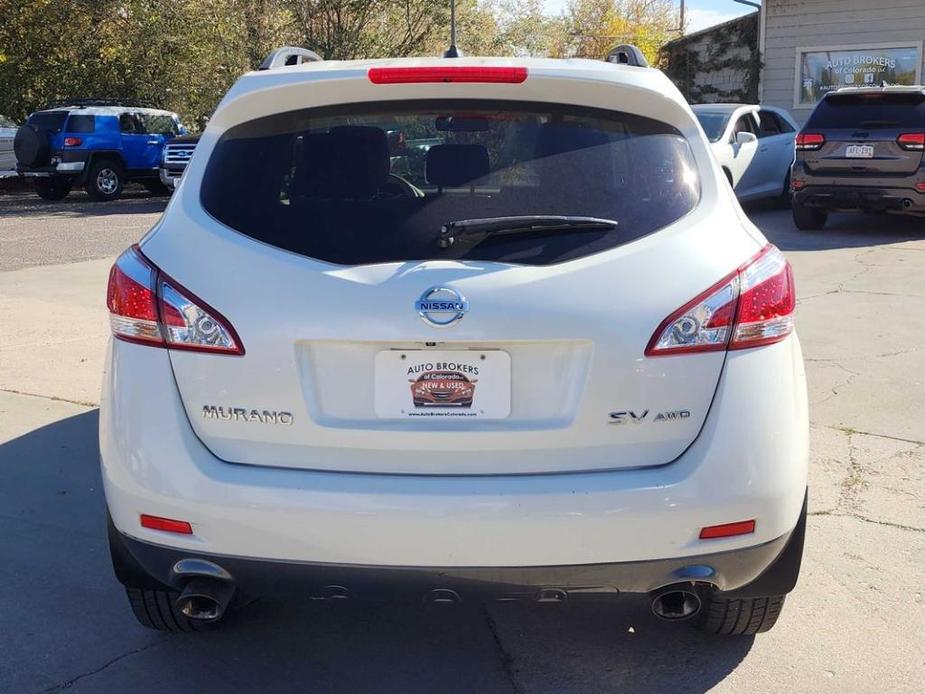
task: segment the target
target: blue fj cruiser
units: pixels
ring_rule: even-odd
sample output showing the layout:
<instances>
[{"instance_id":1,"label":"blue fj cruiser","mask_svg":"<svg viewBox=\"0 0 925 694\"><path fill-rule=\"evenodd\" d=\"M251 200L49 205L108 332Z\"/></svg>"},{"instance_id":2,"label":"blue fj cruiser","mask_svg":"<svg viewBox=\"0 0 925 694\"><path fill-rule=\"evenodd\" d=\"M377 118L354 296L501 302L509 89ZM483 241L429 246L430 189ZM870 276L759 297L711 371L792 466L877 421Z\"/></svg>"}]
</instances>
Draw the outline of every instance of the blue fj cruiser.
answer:
<instances>
[{"instance_id":1,"label":"blue fj cruiser","mask_svg":"<svg viewBox=\"0 0 925 694\"><path fill-rule=\"evenodd\" d=\"M18 173L35 178L35 188L39 196L47 200L62 200L74 185L83 186L92 200L107 201L118 199L127 181L137 181L155 193L167 192L158 175L162 152L166 141L184 132L177 114L165 110L121 105L113 102L94 100L78 100L33 113L17 131L14 144Z\"/></svg>"}]
</instances>

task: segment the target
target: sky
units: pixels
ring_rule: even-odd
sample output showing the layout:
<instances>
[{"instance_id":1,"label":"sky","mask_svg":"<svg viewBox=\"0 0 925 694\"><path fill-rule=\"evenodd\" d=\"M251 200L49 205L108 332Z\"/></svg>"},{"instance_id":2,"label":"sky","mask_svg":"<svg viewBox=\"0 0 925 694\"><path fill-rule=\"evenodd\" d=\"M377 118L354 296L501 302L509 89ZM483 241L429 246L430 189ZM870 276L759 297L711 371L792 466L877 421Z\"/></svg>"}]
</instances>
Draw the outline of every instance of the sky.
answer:
<instances>
[{"instance_id":1,"label":"sky","mask_svg":"<svg viewBox=\"0 0 925 694\"><path fill-rule=\"evenodd\" d=\"M751 7L739 4L731 0L686 0L686 12L688 20L688 33L693 32L754 11ZM551 14L557 14L568 4L568 0L544 0L546 10ZM676 5L681 3L677 0Z\"/></svg>"}]
</instances>

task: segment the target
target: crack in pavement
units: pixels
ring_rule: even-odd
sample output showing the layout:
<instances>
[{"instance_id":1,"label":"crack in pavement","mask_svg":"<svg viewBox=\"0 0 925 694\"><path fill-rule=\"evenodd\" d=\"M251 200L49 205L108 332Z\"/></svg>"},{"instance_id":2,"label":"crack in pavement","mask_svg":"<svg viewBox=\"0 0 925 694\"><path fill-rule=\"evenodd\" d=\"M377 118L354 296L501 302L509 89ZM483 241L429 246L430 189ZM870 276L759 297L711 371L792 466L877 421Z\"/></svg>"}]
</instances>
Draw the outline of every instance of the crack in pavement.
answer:
<instances>
[{"instance_id":1,"label":"crack in pavement","mask_svg":"<svg viewBox=\"0 0 925 694\"><path fill-rule=\"evenodd\" d=\"M846 432L848 448L848 472L840 483L841 491L836 506L836 510L845 509L851 515L856 515L860 511L862 491L870 486L866 478L866 471L860 463L856 454L857 450L853 441L854 432Z\"/></svg>"},{"instance_id":2,"label":"crack in pavement","mask_svg":"<svg viewBox=\"0 0 925 694\"><path fill-rule=\"evenodd\" d=\"M97 674L103 671L118 662L126 658L148 650L163 643L163 641L158 641L136 649L127 652L113 658L96 669L80 674L60 684L54 685L48 688L42 690L37 694L47 694L69 688L78 681Z\"/></svg>"},{"instance_id":3,"label":"crack in pavement","mask_svg":"<svg viewBox=\"0 0 925 694\"><path fill-rule=\"evenodd\" d=\"M58 402L62 402L86 407L95 408L99 406L99 403L88 401L82 401L59 397L21 391L13 389L0 388L0 392L30 397L45 399Z\"/></svg>"},{"instance_id":4,"label":"crack in pavement","mask_svg":"<svg viewBox=\"0 0 925 694\"><path fill-rule=\"evenodd\" d=\"M808 512L808 517L823 517L844 518L887 527L914 532L925 533L925 528L916 527L888 521L882 521L874 519L855 513L840 513L836 511L828 510Z\"/></svg>"},{"instance_id":5,"label":"crack in pavement","mask_svg":"<svg viewBox=\"0 0 925 694\"><path fill-rule=\"evenodd\" d=\"M487 607L488 606L482 605L482 610L489 630L500 655L503 670L514 694L525 694L525 690L517 681L513 666L514 659L504 646L500 637L496 624Z\"/></svg>"},{"instance_id":6,"label":"crack in pavement","mask_svg":"<svg viewBox=\"0 0 925 694\"><path fill-rule=\"evenodd\" d=\"M847 435L856 434L877 438L881 438L900 442L909 443L918 446L925 446L925 441L872 432L841 426L817 423L813 422L813 425L841 432Z\"/></svg>"}]
</instances>

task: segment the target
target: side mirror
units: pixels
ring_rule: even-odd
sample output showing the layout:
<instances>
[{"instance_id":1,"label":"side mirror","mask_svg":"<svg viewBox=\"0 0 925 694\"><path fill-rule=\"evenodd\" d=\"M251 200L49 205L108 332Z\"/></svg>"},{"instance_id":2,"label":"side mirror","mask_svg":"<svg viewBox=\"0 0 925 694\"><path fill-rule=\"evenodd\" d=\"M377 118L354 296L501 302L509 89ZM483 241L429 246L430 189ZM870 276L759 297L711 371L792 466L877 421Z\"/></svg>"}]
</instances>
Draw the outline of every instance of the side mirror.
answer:
<instances>
[{"instance_id":1,"label":"side mirror","mask_svg":"<svg viewBox=\"0 0 925 694\"><path fill-rule=\"evenodd\" d=\"M735 140L736 144L740 145L744 145L750 143L757 142L758 139L756 135L753 133L745 131L741 131L736 133Z\"/></svg>"}]
</instances>

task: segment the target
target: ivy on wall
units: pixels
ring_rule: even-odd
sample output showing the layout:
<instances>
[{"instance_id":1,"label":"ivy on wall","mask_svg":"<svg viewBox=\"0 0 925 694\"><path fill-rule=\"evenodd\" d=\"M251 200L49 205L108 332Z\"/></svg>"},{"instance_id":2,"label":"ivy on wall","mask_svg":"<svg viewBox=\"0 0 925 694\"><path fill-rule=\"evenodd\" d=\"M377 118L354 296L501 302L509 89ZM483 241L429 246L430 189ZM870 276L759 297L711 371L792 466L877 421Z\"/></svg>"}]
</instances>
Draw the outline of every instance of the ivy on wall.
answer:
<instances>
[{"instance_id":1,"label":"ivy on wall","mask_svg":"<svg viewBox=\"0 0 925 694\"><path fill-rule=\"evenodd\" d=\"M762 64L758 48L758 11L733 21L722 24L710 31L688 38L677 39L663 46L660 53L660 66L690 103L726 102L741 103L758 103L758 86ZM731 89L717 86L716 74L729 70L742 76Z\"/></svg>"}]
</instances>

